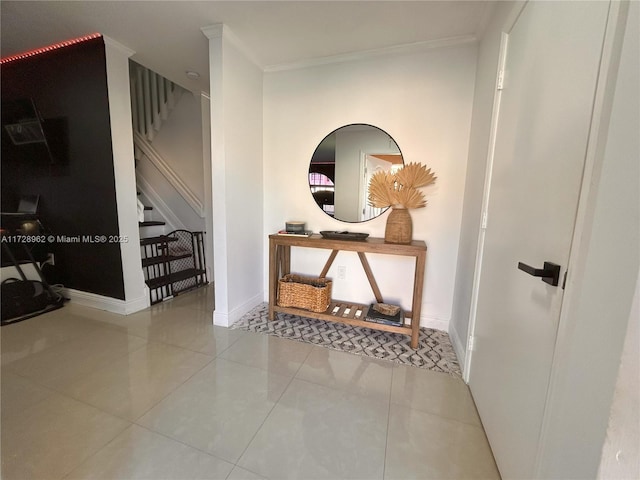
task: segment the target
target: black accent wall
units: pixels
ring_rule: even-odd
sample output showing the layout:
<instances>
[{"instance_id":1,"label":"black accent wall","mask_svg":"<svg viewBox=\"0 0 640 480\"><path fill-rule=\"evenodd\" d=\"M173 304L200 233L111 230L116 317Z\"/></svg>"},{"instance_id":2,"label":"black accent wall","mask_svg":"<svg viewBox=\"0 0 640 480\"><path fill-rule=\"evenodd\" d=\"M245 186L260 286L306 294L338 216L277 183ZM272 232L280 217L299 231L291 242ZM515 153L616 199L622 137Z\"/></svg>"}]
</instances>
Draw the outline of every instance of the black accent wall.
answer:
<instances>
[{"instance_id":1,"label":"black accent wall","mask_svg":"<svg viewBox=\"0 0 640 480\"><path fill-rule=\"evenodd\" d=\"M1 65L1 92L2 102L26 98L32 98L43 119L53 157L40 145L32 145L22 149L17 145L13 145L3 127L1 164L2 212L15 211L21 195L32 194L40 195L40 218L47 231L54 236L81 237L81 241L76 243L55 242L48 247L55 255L55 268L49 270L50 281L75 289L118 299L125 299L120 244L108 242L119 234L107 86L104 39L99 38ZM82 236L107 236L107 242L90 243Z\"/></svg>"}]
</instances>

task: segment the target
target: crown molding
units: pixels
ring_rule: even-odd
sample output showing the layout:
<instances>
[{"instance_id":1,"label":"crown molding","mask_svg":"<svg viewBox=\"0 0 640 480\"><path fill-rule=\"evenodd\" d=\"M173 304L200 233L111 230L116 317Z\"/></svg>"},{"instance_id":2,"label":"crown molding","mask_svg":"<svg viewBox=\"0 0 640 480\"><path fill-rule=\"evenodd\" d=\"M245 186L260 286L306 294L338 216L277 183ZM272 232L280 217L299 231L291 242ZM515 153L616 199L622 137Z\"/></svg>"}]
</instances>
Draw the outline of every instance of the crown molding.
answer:
<instances>
[{"instance_id":1,"label":"crown molding","mask_svg":"<svg viewBox=\"0 0 640 480\"><path fill-rule=\"evenodd\" d=\"M475 36L479 39L482 38L489 23L492 17L498 2L496 1L490 1L486 2L477 27L475 32Z\"/></svg>"},{"instance_id":2,"label":"crown molding","mask_svg":"<svg viewBox=\"0 0 640 480\"><path fill-rule=\"evenodd\" d=\"M328 56L294 62L290 63L269 65L264 67L263 70L268 73L290 70L302 69L316 66L362 60L383 56L405 54L419 53L425 51L467 44L477 43L477 38L474 34L427 41L393 46L351 53Z\"/></svg>"},{"instance_id":3,"label":"crown molding","mask_svg":"<svg viewBox=\"0 0 640 480\"><path fill-rule=\"evenodd\" d=\"M218 38L222 37L225 26L224 24L215 24L208 26L202 27L200 29L205 36L210 39Z\"/></svg>"},{"instance_id":4,"label":"crown molding","mask_svg":"<svg viewBox=\"0 0 640 480\"><path fill-rule=\"evenodd\" d=\"M264 70L263 66L257 60L252 53L242 42L228 26L224 24L216 24L200 28L202 33L210 40L218 38L222 38L227 40L237 48L247 59L261 70Z\"/></svg>"},{"instance_id":5,"label":"crown molding","mask_svg":"<svg viewBox=\"0 0 640 480\"><path fill-rule=\"evenodd\" d=\"M119 51L128 57L133 56L136 52L113 39L104 35L103 36L103 40L106 45Z\"/></svg>"}]
</instances>

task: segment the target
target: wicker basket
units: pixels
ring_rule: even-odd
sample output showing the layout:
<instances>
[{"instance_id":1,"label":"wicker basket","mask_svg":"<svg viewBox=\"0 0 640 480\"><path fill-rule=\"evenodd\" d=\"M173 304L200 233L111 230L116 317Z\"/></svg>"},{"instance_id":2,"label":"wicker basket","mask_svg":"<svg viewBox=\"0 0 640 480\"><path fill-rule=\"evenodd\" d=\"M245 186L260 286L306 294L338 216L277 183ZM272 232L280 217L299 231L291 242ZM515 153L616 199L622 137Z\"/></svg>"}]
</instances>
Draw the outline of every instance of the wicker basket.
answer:
<instances>
[{"instance_id":1,"label":"wicker basket","mask_svg":"<svg viewBox=\"0 0 640 480\"><path fill-rule=\"evenodd\" d=\"M318 313L325 312L329 306L331 297L332 281L324 278L312 277L308 277L292 274L287 274L279 280L278 287L278 306L285 307L293 307L307 310Z\"/></svg>"}]
</instances>

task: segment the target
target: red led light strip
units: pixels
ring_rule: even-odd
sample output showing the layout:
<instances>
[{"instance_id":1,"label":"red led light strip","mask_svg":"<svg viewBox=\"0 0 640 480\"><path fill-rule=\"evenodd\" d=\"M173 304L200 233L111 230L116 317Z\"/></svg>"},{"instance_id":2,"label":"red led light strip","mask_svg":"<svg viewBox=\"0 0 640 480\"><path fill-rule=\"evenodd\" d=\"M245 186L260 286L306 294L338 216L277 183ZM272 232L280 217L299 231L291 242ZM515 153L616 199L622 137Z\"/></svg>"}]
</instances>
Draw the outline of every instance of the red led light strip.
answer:
<instances>
[{"instance_id":1,"label":"red led light strip","mask_svg":"<svg viewBox=\"0 0 640 480\"><path fill-rule=\"evenodd\" d=\"M99 33L94 33L80 37L79 37L32 50L22 53L6 57L0 60L0 64L8 63L17 60L28 58L33 56L69 46L103 36Z\"/></svg>"}]
</instances>

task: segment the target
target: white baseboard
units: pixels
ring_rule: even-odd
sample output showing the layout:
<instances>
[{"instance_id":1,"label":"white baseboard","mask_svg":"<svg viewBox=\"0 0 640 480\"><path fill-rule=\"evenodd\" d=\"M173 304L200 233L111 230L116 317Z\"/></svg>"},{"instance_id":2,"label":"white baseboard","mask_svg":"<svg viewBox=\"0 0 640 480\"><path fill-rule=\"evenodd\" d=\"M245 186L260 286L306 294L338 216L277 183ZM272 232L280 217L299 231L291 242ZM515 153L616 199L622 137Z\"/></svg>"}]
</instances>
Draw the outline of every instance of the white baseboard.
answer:
<instances>
[{"instance_id":1,"label":"white baseboard","mask_svg":"<svg viewBox=\"0 0 640 480\"><path fill-rule=\"evenodd\" d=\"M454 350L458 359L459 364L461 369L464 377L464 371L466 355L466 340L463 342L454 326L451 323L449 330L449 337L451 341Z\"/></svg>"},{"instance_id":2,"label":"white baseboard","mask_svg":"<svg viewBox=\"0 0 640 480\"><path fill-rule=\"evenodd\" d=\"M112 298L68 288L64 288L63 295L67 298L69 298L72 303L110 312L122 315L127 315L144 309L149 306L149 297L147 295L128 301Z\"/></svg>"},{"instance_id":3,"label":"white baseboard","mask_svg":"<svg viewBox=\"0 0 640 480\"><path fill-rule=\"evenodd\" d=\"M448 331L449 325L449 321L434 317L425 316L421 315L420 318L420 326L427 328L444 331Z\"/></svg>"},{"instance_id":4,"label":"white baseboard","mask_svg":"<svg viewBox=\"0 0 640 480\"><path fill-rule=\"evenodd\" d=\"M216 309L214 312L213 321L214 325L226 327L229 327L237 321L246 313L263 302L263 294L261 293L256 295L231 311L227 313L220 312Z\"/></svg>"}]
</instances>

